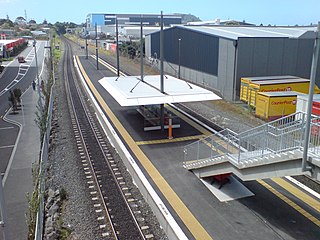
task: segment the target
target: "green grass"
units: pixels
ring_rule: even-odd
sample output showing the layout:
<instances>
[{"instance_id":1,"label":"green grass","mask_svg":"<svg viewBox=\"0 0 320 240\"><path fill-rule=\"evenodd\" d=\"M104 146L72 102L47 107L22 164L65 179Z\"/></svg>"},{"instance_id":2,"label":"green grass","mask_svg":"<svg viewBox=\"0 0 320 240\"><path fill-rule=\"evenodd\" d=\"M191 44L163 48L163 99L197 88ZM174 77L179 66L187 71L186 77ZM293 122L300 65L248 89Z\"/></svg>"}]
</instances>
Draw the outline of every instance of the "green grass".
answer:
<instances>
[{"instance_id":1,"label":"green grass","mask_svg":"<svg viewBox=\"0 0 320 240\"><path fill-rule=\"evenodd\" d=\"M53 49L54 55L54 59L56 63L59 62L62 56L61 44L61 40L59 36L59 35L56 34L53 40L54 45ZM58 49L54 47L59 46L59 49Z\"/></svg>"},{"instance_id":2,"label":"green grass","mask_svg":"<svg viewBox=\"0 0 320 240\"><path fill-rule=\"evenodd\" d=\"M68 239L68 238L70 235L72 231L70 230L65 228L61 228L60 233L60 239L63 240Z\"/></svg>"},{"instance_id":3,"label":"green grass","mask_svg":"<svg viewBox=\"0 0 320 240\"><path fill-rule=\"evenodd\" d=\"M14 57L11 57L7 58L2 58L0 61L10 61L14 60Z\"/></svg>"}]
</instances>

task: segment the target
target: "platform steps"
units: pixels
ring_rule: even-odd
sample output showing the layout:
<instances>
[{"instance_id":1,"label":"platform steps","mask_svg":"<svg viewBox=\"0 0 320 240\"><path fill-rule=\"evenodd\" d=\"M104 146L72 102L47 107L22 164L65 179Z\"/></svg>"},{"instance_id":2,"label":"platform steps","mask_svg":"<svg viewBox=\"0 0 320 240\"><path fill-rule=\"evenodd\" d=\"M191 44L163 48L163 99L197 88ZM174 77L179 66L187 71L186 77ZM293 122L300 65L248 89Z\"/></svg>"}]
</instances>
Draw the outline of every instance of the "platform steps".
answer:
<instances>
[{"instance_id":1,"label":"platform steps","mask_svg":"<svg viewBox=\"0 0 320 240\"><path fill-rule=\"evenodd\" d=\"M235 133L228 129L222 131L218 133L185 146L184 150L185 158L184 167L189 170L199 169L228 162L238 169L260 166L293 160L301 159L306 117L304 113L296 113L288 116L260 126L239 134ZM318 116L313 116L311 127L312 134L310 139L309 148L310 155L314 156L316 161L317 157L320 161L320 137L319 124L320 120Z\"/></svg>"}]
</instances>

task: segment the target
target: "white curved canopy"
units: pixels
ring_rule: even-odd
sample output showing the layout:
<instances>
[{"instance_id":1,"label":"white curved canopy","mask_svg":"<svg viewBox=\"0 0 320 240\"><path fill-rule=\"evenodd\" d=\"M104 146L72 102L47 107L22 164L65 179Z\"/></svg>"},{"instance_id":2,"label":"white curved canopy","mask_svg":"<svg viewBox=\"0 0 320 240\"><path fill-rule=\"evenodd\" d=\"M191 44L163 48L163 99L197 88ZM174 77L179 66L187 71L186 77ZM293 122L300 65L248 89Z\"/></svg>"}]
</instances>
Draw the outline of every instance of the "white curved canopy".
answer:
<instances>
[{"instance_id":1,"label":"white curved canopy","mask_svg":"<svg viewBox=\"0 0 320 240\"><path fill-rule=\"evenodd\" d=\"M144 81L141 81L141 76L113 77L105 77L98 81L121 106L134 106L147 105L171 103L204 101L211 100L218 100L222 98L210 91L195 85L171 76L167 75L164 76L164 94L160 90L160 75L149 75L144 77Z\"/></svg>"}]
</instances>

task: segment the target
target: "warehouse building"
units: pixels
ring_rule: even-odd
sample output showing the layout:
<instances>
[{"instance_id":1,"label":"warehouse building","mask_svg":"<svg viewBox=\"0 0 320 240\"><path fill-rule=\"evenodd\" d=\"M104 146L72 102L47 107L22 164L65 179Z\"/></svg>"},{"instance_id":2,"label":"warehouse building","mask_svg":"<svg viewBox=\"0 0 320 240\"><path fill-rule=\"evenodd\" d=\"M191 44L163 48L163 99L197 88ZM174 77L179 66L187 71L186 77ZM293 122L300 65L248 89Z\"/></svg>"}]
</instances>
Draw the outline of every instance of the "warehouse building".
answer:
<instances>
[{"instance_id":1,"label":"warehouse building","mask_svg":"<svg viewBox=\"0 0 320 240\"><path fill-rule=\"evenodd\" d=\"M118 20L119 32L122 32L122 29L126 26L140 25L142 17L143 25L149 27L156 26L160 26L160 14L142 14L144 15L138 14L99 14L89 13L86 18L86 27L89 32L93 31L96 24L98 28L98 32L102 32L108 35L114 35L115 31L116 19ZM182 23L182 17L179 15L163 15L164 26L170 26L180 24Z\"/></svg>"},{"instance_id":2,"label":"warehouse building","mask_svg":"<svg viewBox=\"0 0 320 240\"><path fill-rule=\"evenodd\" d=\"M177 76L180 74L182 78L218 92L225 100L239 100L240 86L240 77L270 76L289 75L297 76L303 78L310 78L310 74L314 44L316 33L316 27L285 27L223 26L177 26L164 30L164 49L165 71L170 74ZM159 64L158 59L160 55L160 31L146 36L146 56L153 64ZM316 84L320 86L320 61L318 63Z\"/></svg>"}]
</instances>

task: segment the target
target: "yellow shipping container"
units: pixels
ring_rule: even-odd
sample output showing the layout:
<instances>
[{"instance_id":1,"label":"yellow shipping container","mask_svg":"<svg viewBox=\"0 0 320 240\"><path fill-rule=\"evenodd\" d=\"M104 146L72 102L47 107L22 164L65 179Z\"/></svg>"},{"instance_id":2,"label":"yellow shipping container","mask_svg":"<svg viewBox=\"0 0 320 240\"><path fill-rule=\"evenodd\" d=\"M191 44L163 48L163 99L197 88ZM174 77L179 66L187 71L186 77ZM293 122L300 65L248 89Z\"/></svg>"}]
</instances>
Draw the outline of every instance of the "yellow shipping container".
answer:
<instances>
[{"instance_id":1,"label":"yellow shipping container","mask_svg":"<svg viewBox=\"0 0 320 240\"><path fill-rule=\"evenodd\" d=\"M283 75L285 76L270 76L252 77L243 77L241 78L240 95L240 100L245 101L243 102L248 102L249 97L249 85L254 82L257 81L275 80L286 79L299 79L299 77L287 75Z\"/></svg>"},{"instance_id":2,"label":"yellow shipping container","mask_svg":"<svg viewBox=\"0 0 320 240\"><path fill-rule=\"evenodd\" d=\"M255 114L260 118L270 121L277 119L290 114L295 113L296 109L297 97L300 93L293 91L287 91L283 92L258 92L257 95L256 110Z\"/></svg>"},{"instance_id":3,"label":"yellow shipping container","mask_svg":"<svg viewBox=\"0 0 320 240\"><path fill-rule=\"evenodd\" d=\"M250 106L255 107L256 107L256 98L257 92L269 92L290 91L296 91L302 93L306 93L306 95L309 91L309 87L310 81L309 79L304 79L300 78L302 79L292 79L294 80L288 79L278 80L264 81L260 81L254 82L249 85L248 102ZM320 93L320 89L316 86L314 88L314 92L315 94Z\"/></svg>"}]
</instances>

